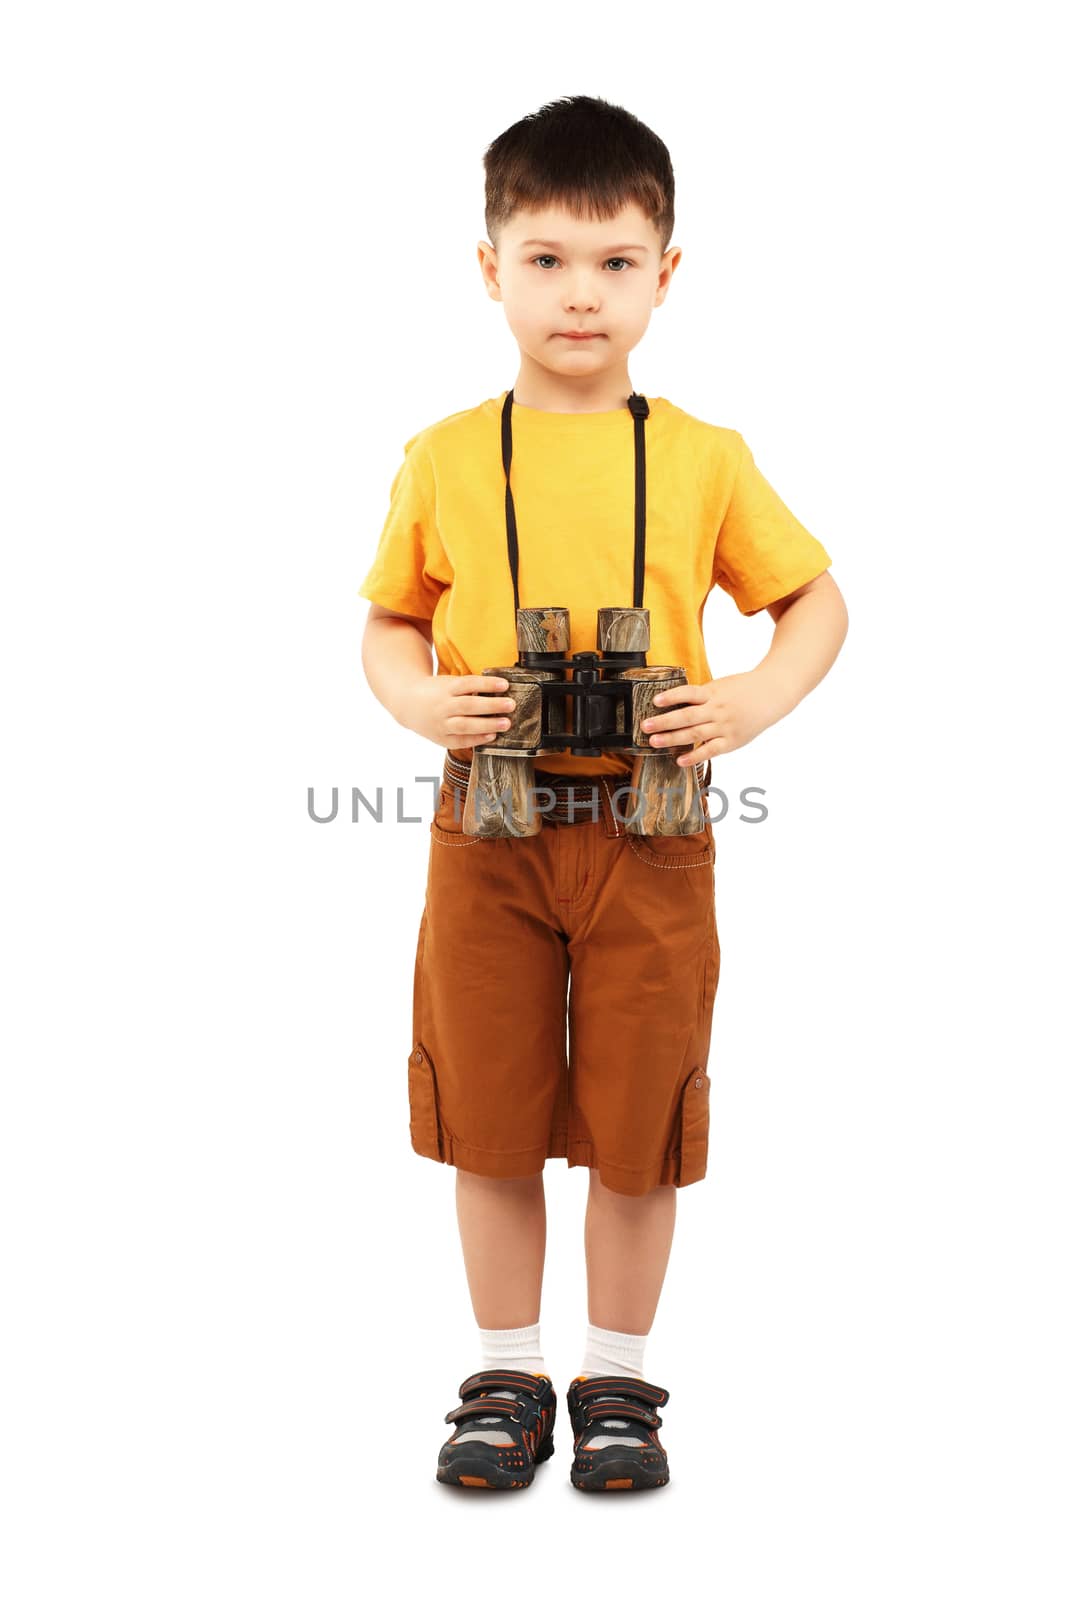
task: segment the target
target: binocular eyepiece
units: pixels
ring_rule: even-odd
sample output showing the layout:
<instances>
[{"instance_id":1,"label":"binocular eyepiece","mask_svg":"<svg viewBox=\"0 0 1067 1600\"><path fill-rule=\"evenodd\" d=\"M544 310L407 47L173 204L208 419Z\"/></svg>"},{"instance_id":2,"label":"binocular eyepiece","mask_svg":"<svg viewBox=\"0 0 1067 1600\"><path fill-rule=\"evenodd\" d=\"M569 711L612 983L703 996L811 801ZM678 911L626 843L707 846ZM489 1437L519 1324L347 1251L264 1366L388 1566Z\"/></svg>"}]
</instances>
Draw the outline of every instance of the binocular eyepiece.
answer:
<instances>
[{"instance_id":1,"label":"binocular eyepiece","mask_svg":"<svg viewBox=\"0 0 1067 1600\"><path fill-rule=\"evenodd\" d=\"M512 666L483 668L485 675L506 679L515 707L509 728L499 731L491 746L475 746L463 814L463 833L492 837L523 837L541 831L541 813L533 807L532 764L537 756L562 749L581 757L597 757L612 750L635 754L628 808L622 822L627 831L642 834L687 834L703 830L706 820L694 767L678 768L673 750L654 749L641 723L661 710L652 703L656 694L688 681L683 667L646 665L650 641L650 613L644 607L603 607L598 610L597 649L570 656L570 614L566 607L537 607L516 610L517 660Z\"/></svg>"}]
</instances>

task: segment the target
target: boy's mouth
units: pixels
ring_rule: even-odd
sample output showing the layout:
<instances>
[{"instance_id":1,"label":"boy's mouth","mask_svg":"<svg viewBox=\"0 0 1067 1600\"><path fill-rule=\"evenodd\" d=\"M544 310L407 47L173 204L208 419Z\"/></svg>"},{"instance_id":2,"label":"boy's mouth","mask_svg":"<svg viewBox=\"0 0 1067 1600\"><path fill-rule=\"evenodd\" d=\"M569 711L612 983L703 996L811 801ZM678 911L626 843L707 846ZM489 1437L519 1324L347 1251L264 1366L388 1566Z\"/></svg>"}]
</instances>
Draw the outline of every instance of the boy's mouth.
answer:
<instances>
[{"instance_id":1,"label":"boy's mouth","mask_svg":"<svg viewBox=\"0 0 1067 1600\"><path fill-rule=\"evenodd\" d=\"M566 338L576 340L584 340L603 336L594 332L583 333L563 332L560 336Z\"/></svg>"}]
</instances>

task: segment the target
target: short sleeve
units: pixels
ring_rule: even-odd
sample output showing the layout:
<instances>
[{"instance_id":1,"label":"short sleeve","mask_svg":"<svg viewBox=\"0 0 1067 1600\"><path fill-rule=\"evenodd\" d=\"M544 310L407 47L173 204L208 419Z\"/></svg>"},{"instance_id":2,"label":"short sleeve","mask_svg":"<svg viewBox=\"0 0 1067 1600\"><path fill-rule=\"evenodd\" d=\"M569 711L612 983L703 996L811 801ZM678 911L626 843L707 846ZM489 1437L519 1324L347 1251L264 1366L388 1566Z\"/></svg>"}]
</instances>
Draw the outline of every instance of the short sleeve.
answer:
<instances>
[{"instance_id":1,"label":"short sleeve","mask_svg":"<svg viewBox=\"0 0 1067 1600\"><path fill-rule=\"evenodd\" d=\"M432 620L439 599L450 581L435 524L432 468L416 435L404 445L405 457L391 484L389 506L373 564L358 592L360 596L395 611Z\"/></svg>"},{"instance_id":2,"label":"short sleeve","mask_svg":"<svg viewBox=\"0 0 1067 1600\"><path fill-rule=\"evenodd\" d=\"M807 583L829 567L831 559L826 549L800 522L761 473L745 440L738 432L738 462L733 486L716 542L712 582L725 589L743 615L751 615Z\"/></svg>"}]
</instances>

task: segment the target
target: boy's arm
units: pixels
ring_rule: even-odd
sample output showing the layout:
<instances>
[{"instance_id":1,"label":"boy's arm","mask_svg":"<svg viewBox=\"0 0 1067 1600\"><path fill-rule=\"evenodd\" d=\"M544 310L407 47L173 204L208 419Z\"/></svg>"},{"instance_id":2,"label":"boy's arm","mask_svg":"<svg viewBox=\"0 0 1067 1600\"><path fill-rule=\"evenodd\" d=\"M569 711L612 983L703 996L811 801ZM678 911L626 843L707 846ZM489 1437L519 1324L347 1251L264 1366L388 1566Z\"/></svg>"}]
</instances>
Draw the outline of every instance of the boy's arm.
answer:
<instances>
[{"instance_id":1,"label":"boy's arm","mask_svg":"<svg viewBox=\"0 0 1067 1600\"><path fill-rule=\"evenodd\" d=\"M515 701L502 691L510 690L509 680L480 674L434 675L431 620L393 611L373 601L365 625L362 646L362 660L366 678L375 696L400 725L442 746L465 748L492 742L498 731L511 725L508 714L515 709Z\"/></svg>"},{"instance_id":2,"label":"boy's arm","mask_svg":"<svg viewBox=\"0 0 1067 1600\"><path fill-rule=\"evenodd\" d=\"M410 706L412 687L434 673L431 620L398 613L372 601L368 614L362 640L362 664L369 685L378 700L401 725L406 725L405 717Z\"/></svg>"},{"instance_id":3,"label":"boy's arm","mask_svg":"<svg viewBox=\"0 0 1067 1600\"><path fill-rule=\"evenodd\" d=\"M372 621L382 618L398 618L410 623L418 629L432 646L432 620L428 618L406 614L391 610L376 602L372 602L366 620L368 624Z\"/></svg>"},{"instance_id":4,"label":"boy's arm","mask_svg":"<svg viewBox=\"0 0 1067 1600\"><path fill-rule=\"evenodd\" d=\"M848 620L843 598L829 571L830 553L797 518L761 472L743 435L733 432L735 467L728 503L716 533L711 582L727 591L743 615L752 616L765 609L776 624L769 652L755 669L702 684L677 686L652 697L660 713L642 723L656 747L674 755L680 766L692 765L739 748L791 711L829 670L846 636Z\"/></svg>"},{"instance_id":5,"label":"boy's arm","mask_svg":"<svg viewBox=\"0 0 1067 1600\"><path fill-rule=\"evenodd\" d=\"M776 624L768 655L754 669L699 685L680 685L653 697L660 713L642 723L655 745L674 755L679 765L690 766L740 748L790 712L826 674L840 650L847 632L848 618L843 596L831 575L826 570L788 594L764 607Z\"/></svg>"},{"instance_id":6,"label":"boy's arm","mask_svg":"<svg viewBox=\"0 0 1067 1600\"><path fill-rule=\"evenodd\" d=\"M480 674L434 673L432 618L452 575L436 526L432 467L417 435L405 443L405 458L393 481L388 512L373 565L358 592L371 602L362 640L362 662L367 681L377 699L401 726L441 746L462 748L490 742L508 722L502 714L514 710L514 701L491 691L508 691L509 681ZM375 597L384 596L412 610L395 609Z\"/></svg>"},{"instance_id":7,"label":"boy's arm","mask_svg":"<svg viewBox=\"0 0 1067 1600\"><path fill-rule=\"evenodd\" d=\"M773 712L765 726L769 726L790 712L825 676L839 653L847 633L848 617L843 596L831 574L826 571L788 595L764 607L776 625L768 652L755 670L768 695L768 710Z\"/></svg>"}]
</instances>

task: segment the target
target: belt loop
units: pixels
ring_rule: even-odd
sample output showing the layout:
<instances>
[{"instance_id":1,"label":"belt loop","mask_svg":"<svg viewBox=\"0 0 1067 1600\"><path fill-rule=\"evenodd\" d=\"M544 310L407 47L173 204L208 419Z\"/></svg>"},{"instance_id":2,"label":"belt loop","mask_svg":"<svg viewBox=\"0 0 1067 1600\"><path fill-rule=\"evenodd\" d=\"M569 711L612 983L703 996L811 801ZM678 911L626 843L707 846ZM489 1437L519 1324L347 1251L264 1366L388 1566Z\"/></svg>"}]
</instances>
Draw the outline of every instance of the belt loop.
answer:
<instances>
[{"instance_id":1,"label":"belt loop","mask_svg":"<svg viewBox=\"0 0 1067 1600\"><path fill-rule=\"evenodd\" d=\"M603 831L606 837L619 837L620 833L619 822L612 805L613 791L609 786L606 777L600 776L597 780L598 786L603 794L605 803Z\"/></svg>"}]
</instances>

